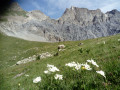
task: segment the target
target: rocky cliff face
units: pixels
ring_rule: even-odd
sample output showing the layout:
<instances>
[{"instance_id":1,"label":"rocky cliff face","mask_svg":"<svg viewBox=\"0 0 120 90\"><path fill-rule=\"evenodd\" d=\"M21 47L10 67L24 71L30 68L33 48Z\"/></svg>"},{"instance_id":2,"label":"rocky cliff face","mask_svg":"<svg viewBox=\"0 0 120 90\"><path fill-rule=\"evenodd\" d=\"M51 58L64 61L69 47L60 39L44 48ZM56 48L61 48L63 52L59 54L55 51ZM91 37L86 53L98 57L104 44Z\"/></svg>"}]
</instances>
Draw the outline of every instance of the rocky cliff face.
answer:
<instances>
[{"instance_id":1,"label":"rocky cliff face","mask_svg":"<svg viewBox=\"0 0 120 90\"><path fill-rule=\"evenodd\" d=\"M94 10L89 10L85 8L82 8L72 7L68 9L66 9L62 17L57 20L51 19L40 11L38 10L27 12L23 11L18 5L19 4L14 3L14 4L11 8L10 12L13 12L14 10L14 15L9 13L10 14L6 15L3 17L1 18L7 18L7 21L1 21L0 24L0 31L7 35L25 39L27 40L36 41L52 42L61 41L85 40L86 39L101 37L112 35L119 33L120 33L120 12L116 10L113 10L104 14L105 13L102 13L100 9ZM16 9L14 8L17 7Z\"/></svg>"}]
</instances>

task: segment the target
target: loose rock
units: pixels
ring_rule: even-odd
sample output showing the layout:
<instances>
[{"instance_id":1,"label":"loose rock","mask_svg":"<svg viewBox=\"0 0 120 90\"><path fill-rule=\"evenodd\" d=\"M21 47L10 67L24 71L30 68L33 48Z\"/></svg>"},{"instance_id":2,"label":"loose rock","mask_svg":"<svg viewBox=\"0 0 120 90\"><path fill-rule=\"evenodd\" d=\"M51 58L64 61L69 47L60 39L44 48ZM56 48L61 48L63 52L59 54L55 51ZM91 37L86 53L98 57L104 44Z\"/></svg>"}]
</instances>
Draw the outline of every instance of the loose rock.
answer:
<instances>
[{"instance_id":1,"label":"loose rock","mask_svg":"<svg viewBox=\"0 0 120 90\"><path fill-rule=\"evenodd\" d=\"M38 56L36 55L31 56L33 57L29 57L24 59L17 62L16 65L24 64L30 62L35 61L37 57ZM40 57L40 59L47 58L47 57L51 57L53 55L48 52L45 53L39 54L38 57Z\"/></svg>"}]
</instances>

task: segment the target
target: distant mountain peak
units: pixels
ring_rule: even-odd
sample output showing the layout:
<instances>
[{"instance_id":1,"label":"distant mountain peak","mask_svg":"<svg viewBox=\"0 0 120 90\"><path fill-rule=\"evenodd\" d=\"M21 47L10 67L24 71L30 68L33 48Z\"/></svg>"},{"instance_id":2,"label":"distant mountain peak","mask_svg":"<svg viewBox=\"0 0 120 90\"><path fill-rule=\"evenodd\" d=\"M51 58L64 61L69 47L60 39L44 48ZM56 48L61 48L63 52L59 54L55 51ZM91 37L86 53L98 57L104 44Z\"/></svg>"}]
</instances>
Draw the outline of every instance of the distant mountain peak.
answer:
<instances>
[{"instance_id":1,"label":"distant mountain peak","mask_svg":"<svg viewBox=\"0 0 120 90\"><path fill-rule=\"evenodd\" d=\"M112 9L114 10L108 12L106 13L115 14L120 13L117 9Z\"/></svg>"},{"instance_id":2,"label":"distant mountain peak","mask_svg":"<svg viewBox=\"0 0 120 90\"><path fill-rule=\"evenodd\" d=\"M14 10L16 10L18 14L14 15L8 16L8 21L3 20L4 22L1 21L0 28L1 32L2 32L10 36L12 36L22 38L27 40L40 41L47 41L45 42L53 41L51 42L58 41L69 41L82 40L94 38L107 36L112 35L119 33L120 33L120 12L116 10L113 10L107 13L102 13L100 9L92 10L90 10L86 8L80 8L72 6L72 7L66 9L63 15L57 20L51 19L39 10L34 10L29 12L25 12L25 13L27 16L26 18L23 14L23 16L18 16L24 13L20 11L22 10L18 4L19 3L12 3L11 5L11 9Z\"/></svg>"},{"instance_id":3,"label":"distant mountain peak","mask_svg":"<svg viewBox=\"0 0 120 90\"><path fill-rule=\"evenodd\" d=\"M45 15L43 12L40 11L40 10L32 10L32 11L28 12L28 16L31 17L31 19L33 19L34 20L35 19L35 20L39 20L40 22L41 20L45 20L49 18L48 16ZM35 18L33 19L33 18Z\"/></svg>"},{"instance_id":4,"label":"distant mountain peak","mask_svg":"<svg viewBox=\"0 0 120 90\"><path fill-rule=\"evenodd\" d=\"M100 9L92 10L90 10L86 8L82 8L71 6L71 8L66 8L65 12L64 13L64 14L74 12L75 13L79 13L77 12L82 13L89 13L87 12L95 13L102 13Z\"/></svg>"},{"instance_id":5,"label":"distant mountain peak","mask_svg":"<svg viewBox=\"0 0 120 90\"><path fill-rule=\"evenodd\" d=\"M105 15L104 16L104 12L103 14L100 9L92 10L90 10L86 8L82 8L74 7L72 6L71 8L67 8L64 13L62 17L59 19L61 22L62 23L65 21L74 21L74 20L81 24L83 24L84 21L84 24L88 24L88 21L89 23L93 21L96 16L96 18L100 17L98 18L103 19Z\"/></svg>"}]
</instances>

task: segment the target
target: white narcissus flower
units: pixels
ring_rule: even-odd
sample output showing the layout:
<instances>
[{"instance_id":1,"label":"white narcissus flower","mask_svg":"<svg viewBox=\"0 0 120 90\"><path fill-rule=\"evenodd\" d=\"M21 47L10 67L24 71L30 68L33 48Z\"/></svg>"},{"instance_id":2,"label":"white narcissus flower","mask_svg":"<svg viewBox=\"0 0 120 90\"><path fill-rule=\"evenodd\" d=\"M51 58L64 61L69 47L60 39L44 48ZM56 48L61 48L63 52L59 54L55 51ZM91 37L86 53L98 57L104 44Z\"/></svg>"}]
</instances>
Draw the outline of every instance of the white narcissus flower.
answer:
<instances>
[{"instance_id":1,"label":"white narcissus flower","mask_svg":"<svg viewBox=\"0 0 120 90\"><path fill-rule=\"evenodd\" d=\"M43 72L46 74L48 74L51 73L47 70Z\"/></svg>"},{"instance_id":2,"label":"white narcissus flower","mask_svg":"<svg viewBox=\"0 0 120 90\"><path fill-rule=\"evenodd\" d=\"M40 76L38 77L34 79L33 78L33 83L36 83L41 82L41 77Z\"/></svg>"},{"instance_id":3,"label":"white narcissus flower","mask_svg":"<svg viewBox=\"0 0 120 90\"><path fill-rule=\"evenodd\" d=\"M56 67L52 67L52 68L47 69L52 72L55 72L60 70Z\"/></svg>"},{"instance_id":4,"label":"white narcissus flower","mask_svg":"<svg viewBox=\"0 0 120 90\"><path fill-rule=\"evenodd\" d=\"M69 63L65 64L65 66L74 67L76 66L76 63L74 62Z\"/></svg>"},{"instance_id":5,"label":"white narcissus flower","mask_svg":"<svg viewBox=\"0 0 120 90\"><path fill-rule=\"evenodd\" d=\"M90 68L90 64L89 66L86 62L86 64L81 64L84 68L84 69L88 70L92 70L92 68Z\"/></svg>"},{"instance_id":6,"label":"white narcissus flower","mask_svg":"<svg viewBox=\"0 0 120 90\"><path fill-rule=\"evenodd\" d=\"M53 65L51 65L47 64L48 70L48 71L53 72L59 71L59 69Z\"/></svg>"},{"instance_id":7,"label":"white narcissus flower","mask_svg":"<svg viewBox=\"0 0 120 90\"><path fill-rule=\"evenodd\" d=\"M53 77L57 80L58 79L59 80L63 80L63 75L57 74Z\"/></svg>"},{"instance_id":8,"label":"white narcissus flower","mask_svg":"<svg viewBox=\"0 0 120 90\"><path fill-rule=\"evenodd\" d=\"M99 66L95 61L91 59L92 60L88 60L86 61L96 66L96 67L100 67Z\"/></svg>"},{"instance_id":9,"label":"white narcissus flower","mask_svg":"<svg viewBox=\"0 0 120 90\"><path fill-rule=\"evenodd\" d=\"M44 73L46 74L50 74L52 72L60 71L58 68L53 65L47 64L48 70L45 70Z\"/></svg>"},{"instance_id":10,"label":"white narcissus flower","mask_svg":"<svg viewBox=\"0 0 120 90\"><path fill-rule=\"evenodd\" d=\"M81 69L81 64L73 62L65 64L65 66L73 67L77 70Z\"/></svg>"},{"instance_id":11,"label":"white narcissus flower","mask_svg":"<svg viewBox=\"0 0 120 90\"><path fill-rule=\"evenodd\" d=\"M75 67L76 71L77 70L81 69L81 64L77 63Z\"/></svg>"},{"instance_id":12,"label":"white narcissus flower","mask_svg":"<svg viewBox=\"0 0 120 90\"><path fill-rule=\"evenodd\" d=\"M84 68L84 69L88 70L92 70L92 68L90 68L90 67L87 63L85 64L81 64L73 62L69 63L64 65L66 66L73 67L77 70L81 69L82 65Z\"/></svg>"},{"instance_id":13,"label":"white narcissus flower","mask_svg":"<svg viewBox=\"0 0 120 90\"><path fill-rule=\"evenodd\" d=\"M54 65L47 64L48 69L49 68L54 67Z\"/></svg>"},{"instance_id":14,"label":"white narcissus flower","mask_svg":"<svg viewBox=\"0 0 120 90\"><path fill-rule=\"evenodd\" d=\"M96 71L97 73L105 77L106 78L104 71L100 70L101 71Z\"/></svg>"}]
</instances>

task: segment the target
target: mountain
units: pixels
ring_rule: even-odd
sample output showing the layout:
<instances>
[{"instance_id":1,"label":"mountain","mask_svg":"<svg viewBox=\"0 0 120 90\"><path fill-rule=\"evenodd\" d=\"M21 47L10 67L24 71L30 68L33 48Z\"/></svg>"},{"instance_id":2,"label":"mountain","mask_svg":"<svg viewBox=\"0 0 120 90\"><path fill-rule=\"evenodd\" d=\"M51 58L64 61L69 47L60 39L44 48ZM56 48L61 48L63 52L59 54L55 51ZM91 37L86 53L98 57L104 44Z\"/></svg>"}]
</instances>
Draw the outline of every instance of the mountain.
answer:
<instances>
[{"instance_id":1,"label":"mountain","mask_svg":"<svg viewBox=\"0 0 120 90\"><path fill-rule=\"evenodd\" d=\"M94 38L102 37L112 35L116 35L114 34L120 33L120 12L116 10L113 10L106 13L102 13L100 9L94 10L89 10L85 8L79 8L75 7L67 8L64 13L60 18L56 20L49 17L45 15L45 14L38 10L34 10L29 12L25 11L22 9L20 7L17 3L14 2L11 6L12 7L8 10L6 12L3 16L0 17L0 31L6 35L21 38L26 40L35 41L49 42L64 41L72 41L89 39Z\"/></svg>"}]
</instances>

